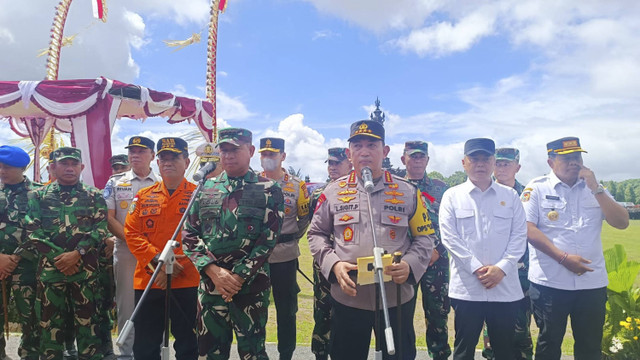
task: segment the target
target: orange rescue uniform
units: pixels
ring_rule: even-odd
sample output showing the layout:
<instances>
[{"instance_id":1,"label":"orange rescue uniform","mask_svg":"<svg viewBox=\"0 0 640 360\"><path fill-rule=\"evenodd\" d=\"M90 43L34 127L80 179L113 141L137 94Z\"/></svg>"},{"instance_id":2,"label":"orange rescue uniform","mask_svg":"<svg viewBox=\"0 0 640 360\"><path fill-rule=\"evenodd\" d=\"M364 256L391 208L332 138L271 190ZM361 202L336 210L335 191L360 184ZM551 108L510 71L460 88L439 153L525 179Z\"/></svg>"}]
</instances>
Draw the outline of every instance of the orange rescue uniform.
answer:
<instances>
[{"instance_id":1,"label":"orange rescue uniform","mask_svg":"<svg viewBox=\"0 0 640 360\"><path fill-rule=\"evenodd\" d=\"M128 247L137 260L133 285L135 290L144 290L151 277L152 273L150 264L154 257L162 252L166 243L172 236L186 209L191 196L196 186L183 178L177 189L170 195L163 182L159 182L151 186L139 190L130 207L125 222L125 236ZM172 276L172 288L198 287L200 276L195 267L187 257L176 259L185 269L177 276ZM184 255L182 248L181 233L180 231L176 240L181 244L174 251L176 255ZM157 285L153 284L152 288L159 289Z\"/></svg>"}]
</instances>

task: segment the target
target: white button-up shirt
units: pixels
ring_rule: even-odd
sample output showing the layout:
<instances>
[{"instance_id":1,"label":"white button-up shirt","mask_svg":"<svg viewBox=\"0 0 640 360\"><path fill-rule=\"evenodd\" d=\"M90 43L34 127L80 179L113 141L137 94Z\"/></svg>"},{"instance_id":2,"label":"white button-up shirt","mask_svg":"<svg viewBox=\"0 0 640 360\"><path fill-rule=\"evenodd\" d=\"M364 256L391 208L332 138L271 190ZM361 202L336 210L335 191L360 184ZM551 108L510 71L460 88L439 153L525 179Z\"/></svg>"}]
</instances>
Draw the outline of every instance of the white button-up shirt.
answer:
<instances>
[{"instance_id":1,"label":"white button-up shirt","mask_svg":"<svg viewBox=\"0 0 640 360\"><path fill-rule=\"evenodd\" d=\"M517 262L524 253L526 245L526 224L524 211L516 191L493 181L490 187L484 192L467 179L467 181L446 191L440 207L439 217L442 242L450 253L450 274L449 297L469 301L512 302L524 298L517 272ZM473 273L485 265L496 265L506 274L501 282L492 289L486 289Z\"/></svg>"},{"instance_id":2,"label":"white button-up shirt","mask_svg":"<svg viewBox=\"0 0 640 360\"><path fill-rule=\"evenodd\" d=\"M586 265L595 270L591 272L585 272L582 276L578 276L541 251L529 244L530 258L529 280L537 284L549 287L566 290L575 290L601 288L607 286L608 280L603 253L601 239L601 232L604 215L597 201L584 181L580 178L572 188L561 181L555 174L539 177L531 181L523 191L522 198L527 220L537 226L549 239L558 248L570 254L577 254L592 262Z\"/></svg>"}]
</instances>

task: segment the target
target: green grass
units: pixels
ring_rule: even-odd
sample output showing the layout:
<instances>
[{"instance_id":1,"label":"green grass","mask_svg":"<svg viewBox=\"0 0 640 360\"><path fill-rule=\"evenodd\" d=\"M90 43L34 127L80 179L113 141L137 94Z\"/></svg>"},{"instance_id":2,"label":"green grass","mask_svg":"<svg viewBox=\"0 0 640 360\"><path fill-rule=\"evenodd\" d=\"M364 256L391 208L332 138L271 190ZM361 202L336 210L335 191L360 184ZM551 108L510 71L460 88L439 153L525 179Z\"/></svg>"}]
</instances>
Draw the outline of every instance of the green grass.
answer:
<instances>
[{"instance_id":1,"label":"green grass","mask_svg":"<svg viewBox=\"0 0 640 360\"><path fill-rule=\"evenodd\" d=\"M640 220L631 220L630 225L627 229L623 230L614 229L605 222L602 230L603 249L612 248L616 243L624 246L627 252L629 260L640 261ZM313 292L312 285L300 275L298 275L298 283L301 289L298 299L299 309L297 315L297 343L301 346L309 346L314 323L313 318ZM421 306L417 306L414 323L417 339L417 347L426 349L425 336L425 325L424 314ZM305 237L300 242L301 255L299 259L301 268L310 278L312 275L312 257ZM267 326L267 342L276 343L276 325L275 308L272 303L269 308L269 320ZM573 340L570 325L568 327L563 346L563 354L573 354ZM453 321L453 310L449 318L449 341L452 346L454 340ZM535 342L538 332L537 327L532 323L531 331ZM640 277L635 282L636 286L640 287ZM418 298L418 304L422 303ZM482 346L481 340L478 346Z\"/></svg>"}]
</instances>

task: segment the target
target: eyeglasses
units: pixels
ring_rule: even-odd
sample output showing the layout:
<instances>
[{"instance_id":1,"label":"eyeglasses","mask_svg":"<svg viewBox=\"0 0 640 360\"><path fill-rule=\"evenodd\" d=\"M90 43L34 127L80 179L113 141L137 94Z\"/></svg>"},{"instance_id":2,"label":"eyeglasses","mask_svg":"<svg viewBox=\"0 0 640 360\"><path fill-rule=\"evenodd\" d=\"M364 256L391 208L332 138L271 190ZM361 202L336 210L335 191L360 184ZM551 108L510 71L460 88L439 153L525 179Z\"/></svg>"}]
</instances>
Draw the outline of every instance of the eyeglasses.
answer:
<instances>
[{"instance_id":1,"label":"eyeglasses","mask_svg":"<svg viewBox=\"0 0 640 360\"><path fill-rule=\"evenodd\" d=\"M467 156L467 157L472 164L487 163L491 162L493 158L493 156L484 156L480 155L478 156Z\"/></svg>"}]
</instances>

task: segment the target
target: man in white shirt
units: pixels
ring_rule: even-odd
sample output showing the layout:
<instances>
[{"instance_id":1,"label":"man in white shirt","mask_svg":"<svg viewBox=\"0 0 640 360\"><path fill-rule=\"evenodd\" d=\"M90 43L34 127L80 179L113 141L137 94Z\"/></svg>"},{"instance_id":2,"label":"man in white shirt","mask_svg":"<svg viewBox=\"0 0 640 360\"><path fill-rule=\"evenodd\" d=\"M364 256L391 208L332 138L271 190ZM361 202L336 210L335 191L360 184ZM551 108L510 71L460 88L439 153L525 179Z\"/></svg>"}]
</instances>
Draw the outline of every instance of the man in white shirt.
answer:
<instances>
[{"instance_id":1,"label":"man in white shirt","mask_svg":"<svg viewBox=\"0 0 640 360\"><path fill-rule=\"evenodd\" d=\"M137 262L135 257L130 251L125 240L124 231L124 224L127 212L138 190L155 184L158 178L151 169L150 164L155 156L154 148L155 144L151 139L140 136L135 136L130 139L128 145L124 148L128 149L128 160L132 167L129 171L112 176L107 183L103 193L108 209L108 229L116 238L113 256L114 279L116 284L116 297L118 332L122 330L126 321L131 317L135 306L135 298L133 286L133 277ZM132 331L119 349L120 354L118 359L133 359L134 332Z\"/></svg>"},{"instance_id":2,"label":"man in white shirt","mask_svg":"<svg viewBox=\"0 0 640 360\"><path fill-rule=\"evenodd\" d=\"M518 301L523 298L517 270L517 262L524 253L526 244L526 226L524 210L515 190L494 182L491 176L495 167L495 144L491 139L477 138L466 141L462 163L468 177L467 181L446 191L443 197L439 213L442 242L450 253L450 274L449 295L455 314L455 336L453 360L473 360L482 325L486 322L496 360L512 360L514 356L514 329Z\"/></svg>"},{"instance_id":3,"label":"man in white shirt","mask_svg":"<svg viewBox=\"0 0 640 360\"><path fill-rule=\"evenodd\" d=\"M608 280L602 248L601 236L602 220L606 220L612 227L625 230L629 223L629 214L597 181L594 173L583 165L582 150L578 137L566 137L547 143L548 163L552 171L549 175L536 178L527 185L522 195L522 199L527 219L530 260L529 279L531 283L529 293L532 301L534 318L540 330L536 348L536 359L560 359L562 343L566 329L567 319L570 315L575 344L573 353L576 359L600 359Z\"/></svg>"}]
</instances>

